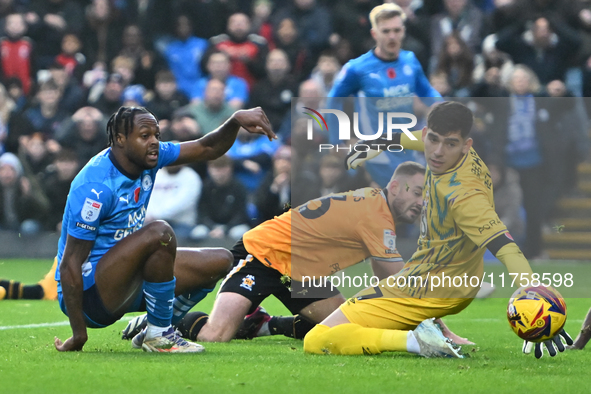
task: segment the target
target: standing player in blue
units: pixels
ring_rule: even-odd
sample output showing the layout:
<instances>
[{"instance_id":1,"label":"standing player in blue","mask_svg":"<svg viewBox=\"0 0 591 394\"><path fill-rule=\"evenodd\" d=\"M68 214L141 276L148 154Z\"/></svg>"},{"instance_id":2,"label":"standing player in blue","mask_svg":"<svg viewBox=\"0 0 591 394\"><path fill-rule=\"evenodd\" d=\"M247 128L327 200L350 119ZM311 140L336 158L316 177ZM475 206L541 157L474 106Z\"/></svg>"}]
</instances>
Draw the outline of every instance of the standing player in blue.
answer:
<instances>
[{"instance_id":1,"label":"standing player in blue","mask_svg":"<svg viewBox=\"0 0 591 394\"><path fill-rule=\"evenodd\" d=\"M360 97L356 103L355 111L359 112L359 129L362 134L374 134L378 129L378 112L402 112L413 113L413 97L428 98L441 98L440 94L430 85L419 62L413 52L400 49L406 32L404 22L406 16L400 7L389 2L373 8L369 16L372 27L371 32L377 46L365 54L345 64L330 92L327 108L338 108L341 104L336 98L355 96ZM402 153L379 156L366 164L366 168L376 183L381 187L385 187L395 169L400 163L413 159ZM338 141L338 128L329 126L331 144L337 145L343 141ZM438 99L424 100L426 105L430 105ZM401 119L400 123L407 123L410 119ZM335 118L330 115L328 119Z\"/></svg>"},{"instance_id":2,"label":"standing player in blue","mask_svg":"<svg viewBox=\"0 0 591 394\"><path fill-rule=\"evenodd\" d=\"M212 160L224 154L232 145L241 126L253 133L265 134L269 139L276 138L265 114L260 108L238 111L215 131L200 139L179 144L161 142L158 121L152 113L141 107L121 107L110 119L107 126L110 147L93 157L73 180L65 209L57 257L59 267L56 273L59 303L62 310L69 318L73 335L65 341L55 338L55 346L58 351L80 351L88 339L87 328L102 328L111 325L128 312L148 310L148 326L131 341L134 347L151 352L202 352L204 347L180 338L170 324L182 318L189 309L204 297L229 270L234 259L226 249L177 249L175 234L165 221L157 221L144 226L145 214L157 171L164 166L184 164L200 160Z\"/></svg>"}]
</instances>

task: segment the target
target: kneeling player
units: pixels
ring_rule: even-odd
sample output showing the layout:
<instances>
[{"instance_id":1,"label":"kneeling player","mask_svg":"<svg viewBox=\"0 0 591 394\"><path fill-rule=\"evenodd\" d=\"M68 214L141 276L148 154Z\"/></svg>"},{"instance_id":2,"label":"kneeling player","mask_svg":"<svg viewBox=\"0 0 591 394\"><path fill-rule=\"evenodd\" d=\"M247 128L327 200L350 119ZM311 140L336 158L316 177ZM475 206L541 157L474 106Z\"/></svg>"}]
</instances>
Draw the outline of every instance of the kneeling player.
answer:
<instances>
[{"instance_id":1,"label":"kneeling player","mask_svg":"<svg viewBox=\"0 0 591 394\"><path fill-rule=\"evenodd\" d=\"M142 226L157 170L165 166L182 164L198 160L212 160L224 154L232 144L240 127L256 133L266 133L270 139L274 137L265 114L261 109L238 111L224 124L201 139L180 144L160 142L159 125L154 115L144 108L122 107L109 120L107 128L110 147L97 155L81 170L72 183L65 210L57 257L59 267L56 273L60 308L69 318L73 335L64 342L56 337L55 346L58 351L74 351L82 349L88 338L87 328L101 328L111 325L129 311L147 310L147 326L133 341L134 346L152 352L202 352L203 346L183 340L170 323L179 320L197 302L204 297L231 268L232 255L225 249L177 249L175 233L166 222L158 221Z\"/></svg>"},{"instance_id":2,"label":"kneeling player","mask_svg":"<svg viewBox=\"0 0 591 394\"><path fill-rule=\"evenodd\" d=\"M429 290L428 284L445 275L451 277L482 277L484 248L488 248L511 272L529 277L533 271L494 210L492 183L488 169L472 148L472 139L468 137L473 121L472 111L460 103L446 102L433 107L428 117L427 126L420 132L414 132L419 140L413 141L401 134L397 135L405 149L424 150L428 165L423 192L424 197L420 222L421 230L417 250L398 275L407 279L421 277L421 286L409 279L387 283L383 281L378 286L364 290L344 304L307 334L304 340L304 350L309 353L324 354L375 354L386 351L404 351L426 355L425 348L431 347L428 340L434 330L433 323L428 318L445 316L458 313L470 304L478 289L474 286ZM447 343L430 356L442 355L462 357L453 343ZM372 155L361 157L355 152L349 155L347 162L352 169ZM561 341L558 334L553 341ZM541 356L541 349L535 356Z\"/></svg>"},{"instance_id":3,"label":"kneeling player","mask_svg":"<svg viewBox=\"0 0 591 394\"><path fill-rule=\"evenodd\" d=\"M371 257L374 273L382 278L398 272L403 262L395 247L394 222L412 223L418 216L421 202L424 167L416 163L406 162L398 167L386 189L382 190L368 188L350 192L335 194L311 201L274 219L270 220L247 232L232 250L236 266L224 281L217 298L211 316L199 312L190 314L180 323L179 328L185 337L202 341L229 341L234 337L246 314L253 311L268 295L275 295L297 317L275 318L268 322L268 330L274 333L292 334L300 338L314 326L337 308L345 300L337 290L326 296L311 298L294 298L291 293L312 291L312 288L302 288L302 276L319 276L328 275Z\"/></svg>"}]
</instances>

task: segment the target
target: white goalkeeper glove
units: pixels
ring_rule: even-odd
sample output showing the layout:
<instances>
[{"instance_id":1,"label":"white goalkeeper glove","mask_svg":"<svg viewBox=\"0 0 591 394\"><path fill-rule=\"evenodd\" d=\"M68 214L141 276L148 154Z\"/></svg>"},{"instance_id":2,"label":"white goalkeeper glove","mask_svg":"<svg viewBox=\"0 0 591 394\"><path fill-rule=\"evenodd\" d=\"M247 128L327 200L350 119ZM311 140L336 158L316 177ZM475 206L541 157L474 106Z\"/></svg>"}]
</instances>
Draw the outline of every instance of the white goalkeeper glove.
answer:
<instances>
[{"instance_id":1,"label":"white goalkeeper glove","mask_svg":"<svg viewBox=\"0 0 591 394\"><path fill-rule=\"evenodd\" d=\"M357 167L365 161L373 159L383 152L393 141L382 137L377 138L379 139L371 140L359 140L355 145L355 147L360 147L358 152L354 149L346 155L345 164L347 170L359 168Z\"/></svg>"},{"instance_id":2,"label":"white goalkeeper glove","mask_svg":"<svg viewBox=\"0 0 591 394\"><path fill-rule=\"evenodd\" d=\"M534 353L537 359L541 358L544 354L542 345L545 345L550 356L553 357L557 354L557 350L562 353L566 348L562 342L561 336L564 339L567 345L572 345L573 341L569 334L562 328L561 331L551 339L543 342L536 343L525 341L524 342L522 350L524 354L530 354L532 349L532 348L536 347Z\"/></svg>"}]
</instances>

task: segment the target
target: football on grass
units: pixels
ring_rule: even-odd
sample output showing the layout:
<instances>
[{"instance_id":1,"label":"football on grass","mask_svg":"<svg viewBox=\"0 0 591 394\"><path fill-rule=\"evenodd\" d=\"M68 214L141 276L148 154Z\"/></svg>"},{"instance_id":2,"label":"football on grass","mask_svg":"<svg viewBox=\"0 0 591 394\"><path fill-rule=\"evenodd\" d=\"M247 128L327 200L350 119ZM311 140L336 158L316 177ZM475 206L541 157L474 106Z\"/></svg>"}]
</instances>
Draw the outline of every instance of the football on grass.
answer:
<instances>
[{"instance_id":1,"label":"football on grass","mask_svg":"<svg viewBox=\"0 0 591 394\"><path fill-rule=\"evenodd\" d=\"M512 330L522 339L532 342L542 342L552 338L563 328L566 321L567 314L567 310L565 302L563 298L555 289L542 286L523 287L514 292L508 304L507 313L507 317Z\"/></svg>"}]
</instances>

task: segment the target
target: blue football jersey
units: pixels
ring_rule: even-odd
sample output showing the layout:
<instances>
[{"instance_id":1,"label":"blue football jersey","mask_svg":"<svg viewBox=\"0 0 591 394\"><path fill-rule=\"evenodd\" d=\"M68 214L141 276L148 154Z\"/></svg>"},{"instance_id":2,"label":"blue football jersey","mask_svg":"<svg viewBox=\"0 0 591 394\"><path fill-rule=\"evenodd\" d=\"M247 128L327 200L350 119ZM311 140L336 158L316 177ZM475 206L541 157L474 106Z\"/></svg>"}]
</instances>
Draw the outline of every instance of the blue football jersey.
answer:
<instances>
[{"instance_id":1,"label":"blue football jersey","mask_svg":"<svg viewBox=\"0 0 591 394\"><path fill-rule=\"evenodd\" d=\"M152 191L156 174L159 169L176 161L180 152L180 145L175 143L160 142L158 163L155 168L143 171L137 179L132 179L123 174L112 156L111 148L106 149L92 158L78 174L72 182L63 217L61 236L58 245L58 268L62 259L66 243L67 235L84 240L94 241L94 245L82 268L84 291L93 285L97 261L119 241L141 228L144 224L146 211ZM55 278L60 281L60 270L57 268ZM58 283L58 292L62 288Z\"/></svg>"},{"instance_id":2,"label":"blue football jersey","mask_svg":"<svg viewBox=\"0 0 591 394\"><path fill-rule=\"evenodd\" d=\"M378 113L384 113L383 124L383 132L386 132L386 112L402 112L413 113L413 97L428 98L440 98L441 96L429 83L419 62L412 51L401 50L398 59L393 61L386 61L377 57L373 49L365 54L348 62L342 69L329 94L327 108L338 109L342 106L339 100L333 98L355 96L360 98L356 100L355 111L359 113L359 130L361 134L374 135L379 129L379 120ZM402 162L413 159L412 153L401 152L380 155L366 164L366 168L374 180L384 188L389 181L395 168ZM336 116L326 116L329 123L330 140L331 144L339 144L338 135L338 126L333 126L329 120L336 121ZM433 104L437 99L423 100L427 106ZM401 118L397 123L409 123L411 119Z\"/></svg>"}]
</instances>

